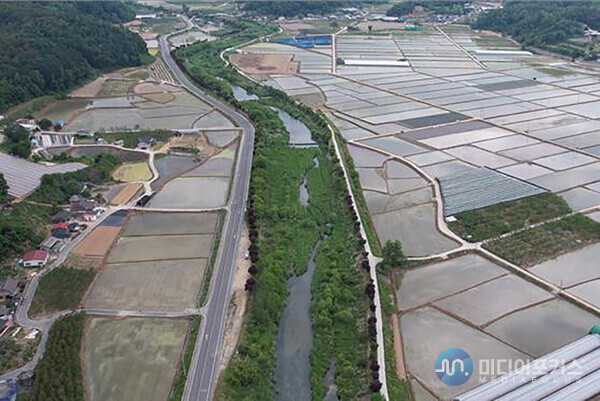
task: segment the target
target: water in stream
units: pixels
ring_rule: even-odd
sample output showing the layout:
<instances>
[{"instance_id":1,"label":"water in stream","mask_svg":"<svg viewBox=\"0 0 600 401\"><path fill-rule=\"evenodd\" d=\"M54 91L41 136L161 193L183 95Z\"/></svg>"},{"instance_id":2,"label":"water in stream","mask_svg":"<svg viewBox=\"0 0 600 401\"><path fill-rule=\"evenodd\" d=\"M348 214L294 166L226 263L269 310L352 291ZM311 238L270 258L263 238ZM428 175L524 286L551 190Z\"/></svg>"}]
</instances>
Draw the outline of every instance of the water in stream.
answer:
<instances>
[{"instance_id":1,"label":"water in stream","mask_svg":"<svg viewBox=\"0 0 600 401\"><path fill-rule=\"evenodd\" d=\"M278 114L284 125L290 135L289 141L289 145L295 147L309 147L318 145L312 139L311 133L308 127L301 121L293 117L288 113L283 110L277 108L273 108Z\"/></svg>"},{"instance_id":2,"label":"water in stream","mask_svg":"<svg viewBox=\"0 0 600 401\"><path fill-rule=\"evenodd\" d=\"M289 279L287 285L290 294L280 320L275 350L276 361L275 366L275 401L307 401L311 399L311 388L309 378L309 357L313 339L312 326L309 312L311 301L311 283L315 268L315 257L319 244L318 240L311 249L307 271L300 276L296 276Z\"/></svg>"},{"instance_id":3,"label":"water in stream","mask_svg":"<svg viewBox=\"0 0 600 401\"><path fill-rule=\"evenodd\" d=\"M247 92L244 88L235 85L231 85L235 99L239 101L258 100L258 96L255 95Z\"/></svg>"}]
</instances>

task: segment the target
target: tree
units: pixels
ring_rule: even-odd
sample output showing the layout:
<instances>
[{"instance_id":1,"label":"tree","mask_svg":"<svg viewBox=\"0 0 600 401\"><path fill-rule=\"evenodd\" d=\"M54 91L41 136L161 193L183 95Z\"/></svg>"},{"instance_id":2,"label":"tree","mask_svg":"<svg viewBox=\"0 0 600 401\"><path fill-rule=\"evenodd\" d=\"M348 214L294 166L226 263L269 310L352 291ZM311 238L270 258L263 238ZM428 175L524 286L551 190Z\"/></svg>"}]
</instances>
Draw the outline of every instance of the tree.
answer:
<instances>
[{"instance_id":1,"label":"tree","mask_svg":"<svg viewBox=\"0 0 600 401\"><path fill-rule=\"evenodd\" d=\"M387 241L383 249L383 259L377 266L380 273L386 274L390 269L398 267L404 264L406 259L402 249L402 244L398 241Z\"/></svg>"},{"instance_id":2,"label":"tree","mask_svg":"<svg viewBox=\"0 0 600 401\"><path fill-rule=\"evenodd\" d=\"M53 125L51 121L45 118L38 122L39 127L43 130L47 130L51 128L52 126Z\"/></svg>"},{"instance_id":3,"label":"tree","mask_svg":"<svg viewBox=\"0 0 600 401\"><path fill-rule=\"evenodd\" d=\"M8 191L9 187L5 179L4 175L0 172L0 205L6 203L10 198L8 194Z\"/></svg>"}]
</instances>

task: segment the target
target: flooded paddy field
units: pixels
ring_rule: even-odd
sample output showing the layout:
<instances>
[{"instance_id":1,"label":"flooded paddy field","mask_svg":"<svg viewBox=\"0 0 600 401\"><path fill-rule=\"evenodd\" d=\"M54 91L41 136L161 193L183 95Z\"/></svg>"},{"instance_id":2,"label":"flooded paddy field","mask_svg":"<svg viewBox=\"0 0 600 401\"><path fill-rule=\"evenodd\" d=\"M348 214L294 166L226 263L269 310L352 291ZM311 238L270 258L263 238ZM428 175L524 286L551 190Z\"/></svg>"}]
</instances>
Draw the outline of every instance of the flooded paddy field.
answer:
<instances>
[{"instance_id":1,"label":"flooded paddy field","mask_svg":"<svg viewBox=\"0 0 600 401\"><path fill-rule=\"evenodd\" d=\"M438 354L448 348L460 348L469 353L475 364L474 377L491 379L495 374L478 371L480 359L504 358L513 361L535 359L584 336L592 325L597 324L597 317L586 311L525 280L475 253L397 273L396 278L397 291L396 297L406 365L410 376L416 378L423 389L441 399L448 399L478 385L479 381L470 381L457 387L446 386L436 377L433 367Z\"/></svg>"},{"instance_id":2,"label":"flooded paddy field","mask_svg":"<svg viewBox=\"0 0 600 401\"><path fill-rule=\"evenodd\" d=\"M178 209L194 209L215 208L224 206L226 202L229 189L229 178L217 177L182 177L173 180L166 184L160 192L156 194L149 204L149 207L155 208Z\"/></svg>"},{"instance_id":3,"label":"flooded paddy field","mask_svg":"<svg viewBox=\"0 0 600 401\"><path fill-rule=\"evenodd\" d=\"M155 160L155 166L159 174L159 178L152 183L151 186L154 191L164 186L169 181L175 177L182 174L198 165L198 161L192 157L182 156L177 156L169 155Z\"/></svg>"},{"instance_id":4,"label":"flooded paddy field","mask_svg":"<svg viewBox=\"0 0 600 401\"><path fill-rule=\"evenodd\" d=\"M186 338L189 322L183 319L153 319L139 318L119 319L92 317L86 329L84 341L84 367L85 389L91 401L123 400L138 401L163 401L168 399Z\"/></svg>"}]
</instances>

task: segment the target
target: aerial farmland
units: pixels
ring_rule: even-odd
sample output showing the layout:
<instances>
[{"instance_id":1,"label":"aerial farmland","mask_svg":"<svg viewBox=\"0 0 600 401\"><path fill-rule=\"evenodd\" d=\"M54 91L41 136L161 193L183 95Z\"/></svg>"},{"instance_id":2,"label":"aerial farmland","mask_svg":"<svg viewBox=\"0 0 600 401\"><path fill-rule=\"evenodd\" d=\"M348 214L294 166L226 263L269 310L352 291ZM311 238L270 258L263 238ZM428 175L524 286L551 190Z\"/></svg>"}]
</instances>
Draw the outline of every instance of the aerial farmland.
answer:
<instances>
[{"instance_id":1,"label":"aerial farmland","mask_svg":"<svg viewBox=\"0 0 600 401\"><path fill-rule=\"evenodd\" d=\"M249 45L231 59L241 70L323 111L337 130L356 173L374 253L389 241L400 240L409 267L395 270L392 277L403 358L395 363L407 367L401 379L408 379L415 400L450 399L478 385L477 379L457 387L444 386L431 368L438 354L449 347L468 349L476 363L481 358L536 359L580 338L598 321L600 274L587 263L600 255L597 243L600 239L597 211L600 207L600 79L589 70L570 63L524 51L514 42L495 34L473 31L465 26L449 25L407 31L389 30L387 34L338 33L330 45L304 48L274 41ZM295 62L295 72L282 72ZM272 62L275 73L264 74ZM545 332L543 341L536 333Z\"/></svg>"}]
</instances>

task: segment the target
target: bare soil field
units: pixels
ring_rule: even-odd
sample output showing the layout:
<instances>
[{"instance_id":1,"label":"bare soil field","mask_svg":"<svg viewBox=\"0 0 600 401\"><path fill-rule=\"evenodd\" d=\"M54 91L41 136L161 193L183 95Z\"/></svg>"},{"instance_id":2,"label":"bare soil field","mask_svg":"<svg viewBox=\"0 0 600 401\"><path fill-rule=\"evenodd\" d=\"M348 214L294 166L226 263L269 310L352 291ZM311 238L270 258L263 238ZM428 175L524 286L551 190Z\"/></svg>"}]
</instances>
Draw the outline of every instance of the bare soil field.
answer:
<instances>
[{"instance_id":1,"label":"bare soil field","mask_svg":"<svg viewBox=\"0 0 600 401\"><path fill-rule=\"evenodd\" d=\"M87 98L96 96L100 91L102 87L106 80L106 77L100 77L95 80L87 84L72 91L69 95L69 97L74 98Z\"/></svg>"},{"instance_id":2,"label":"bare soil field","mask_svg":"<svg viewBox=\"0 0 600 401\"><path fill-rule=\"evenodd\" d=\"M297 72L299 64L296 62L292 61L293 55L258 54L234 54L230 57L230 61L245 72L251 74L262 74L266 73L273 74L293 74Z\"/></svg>"},{"instance_id":3,"label":"bare soil field","mask_svg":"<svg viewBox=\"0 0 600 401\"><path fill-rule=\"evenodd\" d=\"M124 232L124 236L161 235L205 234L213 234L217 226L217 222L219 217L219 213L142 213L132 217L127 227Z\"/></svg>"},{"instance_id":4,"label":"bare soil field","mask_svg":"<svg viewBox=\"0 0 600 401\"><path fill-rule=\"evenodd\" d=\"M161 260L204 258L209 256L213 240L213 235L182 235L160 236L130 237L121 237L109 256L108 263L138 262L142 261Z\"/></svg>"},{"instance_id":5,"label":"bare soil field","mask_svg":"<svg viewBox=\"0 0 600 401\"><path fill-rule=\"evenodd\" d=\"M189 321L182 319L158 319L134 318L126 319L92 318L87 328L84 343L84 359L86 400L95 401L164 401L168 398L186 338L189 325Z\"/></svg>"},{"instance_id":6,"label":"bare soil field","mask_svg":"<svg viewBox=\"0 0 600 401\"><path fill-rule=\"evenodd\" d=\"M142 187L142 184L136 183L131 183L126 185L110 200L110 204L115 205L123 205L129 202Z\"/></svg>"},{"instance_id":7,"label":"bare soil field","mask_svg":"<svg viewBox=\"0 0 600 401\"><path fill-rule=\"evenodd\" d=\"M112 96L125 95L132 92L133 87L137 82L136 80L126 79L107 79L102 86L100 91L98 92L96 96L105 97Z\"/></svg>"},{"instance_id":8,"label":"bare soil field","mask_svg":"<svg viewBox=\"0 0 600 401\"><path fill-rule=\"evenodd\" d=\"M195 307L199 290L203 283L207 265L207 259L188 259L190 260L112 264L106 265L86 299L85 304L86 308L131 310L146 310L170 312L176 312Z\"/></svg>"},{"instance_id":9,"label":"bare soil field","mask_svg":"<svg viewBox=\"0 0 600 401\"><path fill-rule=\"evenodd\" d=\"M107 253L120 232L120 227L103 226L99 226L92 231L84 240L77 245L73 251L74 254L89 258L95 258L102 259Z\"/></svg>"}]
</instances>

